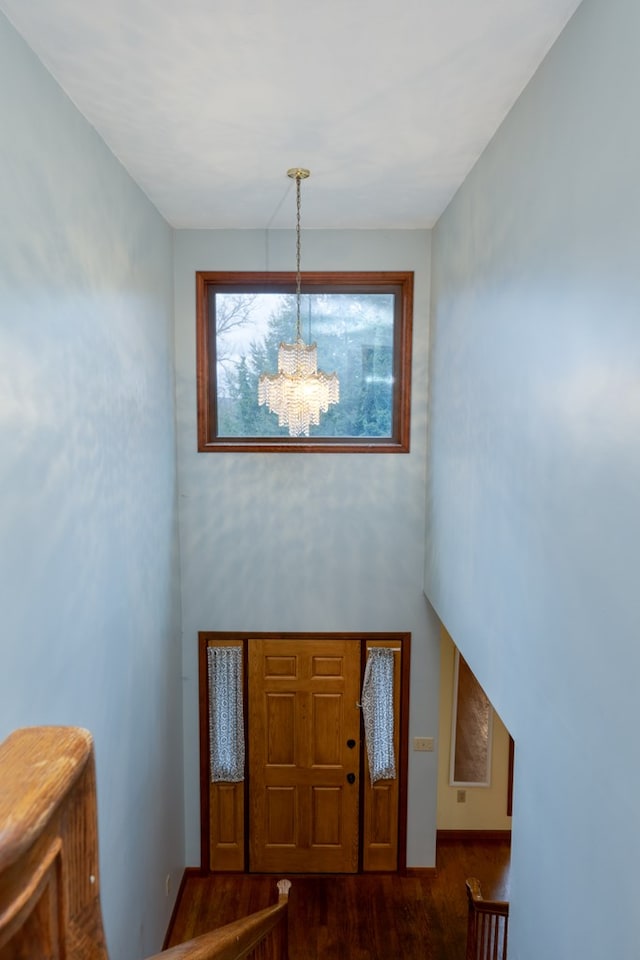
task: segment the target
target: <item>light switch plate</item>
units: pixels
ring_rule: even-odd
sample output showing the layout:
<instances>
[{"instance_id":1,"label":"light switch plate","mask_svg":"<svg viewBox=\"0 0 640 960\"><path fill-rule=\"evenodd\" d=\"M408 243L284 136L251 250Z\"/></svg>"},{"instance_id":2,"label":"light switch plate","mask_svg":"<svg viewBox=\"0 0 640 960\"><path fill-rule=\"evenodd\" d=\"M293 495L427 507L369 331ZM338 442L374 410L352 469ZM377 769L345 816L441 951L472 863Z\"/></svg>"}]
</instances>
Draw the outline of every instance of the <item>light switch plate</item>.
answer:
<instances>
[{"instance_id":1,"label":"light switch plate","mask_svg":"<svg viewBox=\"0 0 640 960\"><path fill-rule=\"evenodd\" d=\"M431 737L413 737L413 747L414 751L431 752L434 750L434 739Z\"/></svg>"}]
</instances>

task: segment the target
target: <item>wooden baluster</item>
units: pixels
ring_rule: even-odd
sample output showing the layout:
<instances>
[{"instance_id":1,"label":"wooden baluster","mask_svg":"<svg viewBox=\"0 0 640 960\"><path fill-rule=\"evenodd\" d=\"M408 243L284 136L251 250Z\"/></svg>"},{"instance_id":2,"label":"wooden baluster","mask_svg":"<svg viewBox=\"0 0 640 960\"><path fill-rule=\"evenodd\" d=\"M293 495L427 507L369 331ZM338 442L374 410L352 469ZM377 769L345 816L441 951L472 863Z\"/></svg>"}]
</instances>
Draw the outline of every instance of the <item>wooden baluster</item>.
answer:
<instances>
[{"instance_id":1,"label":"wooden baluster","mask_svg":"<svg viewBox=\"0 0 640 960\"><path fill-rule=\"evenodd\" d=\"M509 905L506 901L498 901L484 900L478 880L470 877L466 882L468 901L468 930L466 960L507 960L507 940Z\"/></svg>"}]
</instances>

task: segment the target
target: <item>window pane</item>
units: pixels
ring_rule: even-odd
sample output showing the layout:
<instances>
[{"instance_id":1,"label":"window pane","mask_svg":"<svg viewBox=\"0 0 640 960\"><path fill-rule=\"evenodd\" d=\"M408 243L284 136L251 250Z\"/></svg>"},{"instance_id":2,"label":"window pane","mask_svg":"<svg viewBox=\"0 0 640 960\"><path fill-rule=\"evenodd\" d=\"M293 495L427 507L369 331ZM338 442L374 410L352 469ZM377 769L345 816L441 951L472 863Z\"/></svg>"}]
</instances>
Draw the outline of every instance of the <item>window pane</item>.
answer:
<instances>
[{"instance_id":1,"label":"window pane","mask_svg":"<svg viewBox=\"0 0 640 960\"><path fill-rule=\"evenodd\" d=\"M323 414L320 425L310 427L310 436L339 437L392 437L394 294L328 293L301 295L301 334L306 343L317 342L319 368L327 373L337 373L340 384L340 402ZM215 293L217 405L217 434L221 437L287 436L287 428L278 426L277 417L258 403L258 379L262 372L277 372L279 342L294 342L296 333L296 295L270 293L265 294Z\"/></svg>"}]
</instances>

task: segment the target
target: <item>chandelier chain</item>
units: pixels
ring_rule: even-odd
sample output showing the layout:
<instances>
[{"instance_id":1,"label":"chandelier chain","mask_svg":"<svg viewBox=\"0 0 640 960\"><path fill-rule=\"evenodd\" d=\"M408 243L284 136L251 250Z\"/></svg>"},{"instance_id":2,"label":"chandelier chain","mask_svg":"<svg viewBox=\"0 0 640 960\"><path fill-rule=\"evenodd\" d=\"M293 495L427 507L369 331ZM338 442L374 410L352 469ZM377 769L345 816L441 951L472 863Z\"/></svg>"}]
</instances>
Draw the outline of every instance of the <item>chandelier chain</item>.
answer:
<instances>
[{"instance_id":1,"label":"chandelier chain","mask_svg":"<svg viewBox=\"0 0 640 960\"><path fill-rule=\"evenodd\" d=\"M297 215L296 224L296 339L301 340L301 238L301 178L299 174L296 177L296 211Z\"/></svg>"}]
</instances>

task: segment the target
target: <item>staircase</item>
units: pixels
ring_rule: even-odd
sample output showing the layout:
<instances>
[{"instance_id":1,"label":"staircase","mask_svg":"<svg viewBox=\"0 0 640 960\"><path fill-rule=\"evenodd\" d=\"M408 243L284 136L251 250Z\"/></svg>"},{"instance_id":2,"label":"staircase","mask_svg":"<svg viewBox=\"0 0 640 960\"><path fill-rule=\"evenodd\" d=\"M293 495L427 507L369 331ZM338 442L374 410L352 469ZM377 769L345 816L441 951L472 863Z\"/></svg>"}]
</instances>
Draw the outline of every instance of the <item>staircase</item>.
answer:
<instances>
[{"instance_id":1,"label":"staircase","mask_svg":"<svg viewBox=\"0 0 640 960\"><path fill-rule=\"evenodd\" d=\"M109 960L103 928L99 886L95 767L92 737L87 731L69 727L35 727L15 731L0 746L0 960ZM278 902L272 906L158 954L148 960L288 960L287 927L289 880L278 882Z\"/></svg>"}]
</instances>

